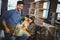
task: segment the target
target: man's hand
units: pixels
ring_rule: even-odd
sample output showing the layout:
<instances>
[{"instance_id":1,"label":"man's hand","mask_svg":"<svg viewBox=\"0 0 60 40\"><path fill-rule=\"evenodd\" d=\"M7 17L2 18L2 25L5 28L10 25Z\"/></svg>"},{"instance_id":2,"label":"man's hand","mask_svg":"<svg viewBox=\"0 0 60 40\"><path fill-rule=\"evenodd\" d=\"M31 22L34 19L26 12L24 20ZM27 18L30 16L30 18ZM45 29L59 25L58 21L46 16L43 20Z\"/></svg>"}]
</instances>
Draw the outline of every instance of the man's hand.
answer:
<instances>
[{"instance_id":1,"label":"man's hand","mask_svg":"<svg viewBox=\"0 0 60 40\"><path fill-rule=\"evenodd\" d=\"M17 28L21 29L19 28L21 28L21 24L17 24L16 27Z\"/></svg>"},{"instance_id":2,"label":"man's hand","mask_svg":"<svg viewBox=\"0 0 60 40\"><path fill-rule=\"evenodd\" d=\"M10 31L7 26L6 21L3 19L2 23L5 29L6 34L7 33L10 33Z\"/></svg>"},{"instance_id":3,"label":"man's hand","mask_svg":"<svg viewBox=\"0 0 60 40\"><path fill-rule=\"evenodd\" d=\"M10 33L10 31L7 27L5 30L6 33Z\"/></svg>"}]
</instances>

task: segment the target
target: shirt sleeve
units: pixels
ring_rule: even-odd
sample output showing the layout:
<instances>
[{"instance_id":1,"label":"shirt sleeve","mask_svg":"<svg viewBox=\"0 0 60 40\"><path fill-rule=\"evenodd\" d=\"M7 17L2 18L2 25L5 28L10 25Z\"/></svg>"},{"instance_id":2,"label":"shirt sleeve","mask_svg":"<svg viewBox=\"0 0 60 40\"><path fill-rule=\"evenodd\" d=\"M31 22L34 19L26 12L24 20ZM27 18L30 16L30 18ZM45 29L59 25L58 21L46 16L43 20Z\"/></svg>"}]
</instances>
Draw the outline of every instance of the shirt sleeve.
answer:
<instances>
[{"instance_id":1,"label":"shirt sleeve","mask_svg":"<svg viewBox=\"0 0 60 40\"><path fill-rule=\"evenodd\" d=\"M2 16L2 19L7 20L9 17L9 12L5 12Z\"/></svg>"}]
</instances>

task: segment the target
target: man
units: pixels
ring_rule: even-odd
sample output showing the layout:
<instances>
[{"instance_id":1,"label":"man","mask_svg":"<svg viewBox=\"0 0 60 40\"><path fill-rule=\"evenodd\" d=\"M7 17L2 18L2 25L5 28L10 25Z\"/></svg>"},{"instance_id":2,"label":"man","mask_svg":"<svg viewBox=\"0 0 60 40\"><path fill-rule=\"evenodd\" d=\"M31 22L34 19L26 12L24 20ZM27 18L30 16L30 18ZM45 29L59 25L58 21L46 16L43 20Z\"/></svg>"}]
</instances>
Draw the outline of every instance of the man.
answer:
<instances>
[{"instance_id":1,"label":"man","mask_svg":"<svg viewBox=\"0 0 60 40\"><path fill-rule=\"evenodd\" d=\"M5 15L4 13L2 17L3 18L2 23L4 27L5 31L4 29L5 33L5 36L6 40L26 40L27 38L28 37L24 34L21 36L13 36L13 34L11 34L15 31L14 30L18 23L22 23L21 22L20 18L21 20L22 9L23 11L24 2L20 1L18 1L17 4L16 9L10 10L6 12L5 11Z\"/></svg>"}]
</instances>

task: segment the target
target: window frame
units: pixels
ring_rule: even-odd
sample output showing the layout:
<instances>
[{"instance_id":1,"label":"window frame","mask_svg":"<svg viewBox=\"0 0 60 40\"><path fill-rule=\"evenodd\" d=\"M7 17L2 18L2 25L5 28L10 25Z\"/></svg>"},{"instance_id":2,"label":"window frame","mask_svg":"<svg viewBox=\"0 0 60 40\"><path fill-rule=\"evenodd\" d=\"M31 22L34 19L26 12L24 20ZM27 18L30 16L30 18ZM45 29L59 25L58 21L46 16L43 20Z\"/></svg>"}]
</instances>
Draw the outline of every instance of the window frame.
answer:
<instances>
[{"instance_id":1,"label":"window frame","mask_svg":"<svg viewBox=\"0 0 60 40\"><path fill-rule=\"evenodd\" d=\"M2 4L2 0L0 0L0 17L1 15L1 10Z\"/></svg>"}]
</instances>

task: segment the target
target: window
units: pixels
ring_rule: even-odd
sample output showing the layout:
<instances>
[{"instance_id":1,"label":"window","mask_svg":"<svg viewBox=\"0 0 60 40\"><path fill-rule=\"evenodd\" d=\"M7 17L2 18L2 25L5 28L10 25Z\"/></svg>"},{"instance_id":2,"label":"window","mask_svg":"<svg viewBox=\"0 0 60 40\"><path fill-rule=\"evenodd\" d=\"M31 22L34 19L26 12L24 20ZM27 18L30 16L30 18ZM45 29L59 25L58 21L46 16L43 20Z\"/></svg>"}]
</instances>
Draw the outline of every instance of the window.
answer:
<instances>
[{"instance_id":1,"label":"window","mask_svg":"<svg viewBox=\"0 0 60 40\"><path fill-rule=\"evenodd\" d=\"M47 19L48 15L49 8L50 2L44 2L43 7L44 9L48 9L46 10L44 10L43 13L43 18Z\"/></svg>"},{"instance_id":2,"label":"window","mask_svg":"<svg viewBox=\"0 0 60 40\"><path fill-rule=\"evenodd\" d=\"M60 13L58 13L57 16L57 20L60 20Z\"/></svg>"},{"instance_id":3,"label":"window","mask_svg":"<svg viewBox=\"0 0 60 40\"><path fill-rule=\"evenodd\" d=\"M0 0L0 16L1 14L1 1L3 0Z\"/></svg>"},{"instance_id":4,"label":"window","mask_svg":"<svg viewBox=\"0 0 60 40\"><path fill-rule=\"evenodd\" d=\"M60 4L57 4L57 7L56 12L59 13L60 13Z\"/></svg>"},{"instance_id":5,"label":"window","mask_svg":"<svg viewBox=\"0 0 60 40\"><path fill-rule=\"evenodd\" d=\"M58 24L59 22L60 24L60 0L58 0L57 5L56 14L57 12L57 19L56 19Z\"/></svg>"},{"instance_id":6,"label":"window","mask_svg":"<svg viewBox=\"0 0 60 40\"><path fill-rule=\"evenodd\" d=\"M60 20L60 4L57 4L57 9L56 10L57 16L57 20Z\"/></svg>"},{"instance_id":7,"label":"window","mask_svg":"<svg viewBox=\"0 0 60 40\"><path fill-rule=\"evenodd\" d=\"M8 0L8 4L7 9L9 10L17 8L16 7L17 1L23 1L21 0Z\"/></svg>"},{"instance_id":8,"label":"window","mask_svg":"<svg viewBox=\"0 0 60 40\"><path fill-rule=\"evenodd\" d=\"M57 1L60 2L60 0Z\"/></svg>"}]
</instances>

